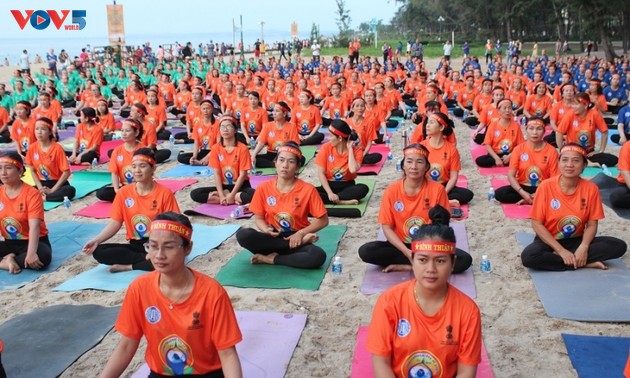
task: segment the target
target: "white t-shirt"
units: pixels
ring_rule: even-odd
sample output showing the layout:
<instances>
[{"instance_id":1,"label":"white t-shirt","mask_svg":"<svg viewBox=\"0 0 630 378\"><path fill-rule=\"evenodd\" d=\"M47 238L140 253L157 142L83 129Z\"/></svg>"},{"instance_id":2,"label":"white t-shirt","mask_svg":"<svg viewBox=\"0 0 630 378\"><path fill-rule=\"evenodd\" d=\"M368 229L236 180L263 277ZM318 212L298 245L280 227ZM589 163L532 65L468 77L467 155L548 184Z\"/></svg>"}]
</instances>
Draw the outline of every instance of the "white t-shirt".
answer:
<instances>
[{"instance_id":1,"label":"white t-shirt","mask_svg":"<svg viewBox=\"0 0 630 378\"><path fill-rule=\"evenodd\" d=\"M452 44L444 44L443 49L445 57L446 56L450 56L452 51Z\"/></svg>"},{"instance_id":2,"label":"white t-shirt","mask_svg":"<svg viewBox=\"0 0 630 378\"><path fill-rule=\"evenodd\" d=\"M30 69L30 63L28 54L23 53L20 57L20 65L21 69L25 69L26 70Z\"/></svg>"},{"instance_id":3,"label":"white t-shirt","mask_svg":"<svg viewBox=\"0 0 630 378\"><path fill-rule=\"evenodd\" d=\"M313 43L311 47L312 51L312 55L314 56L318 56L320 55L320 51L321 47L319 43Z\"/></svg>"}]
</instances>

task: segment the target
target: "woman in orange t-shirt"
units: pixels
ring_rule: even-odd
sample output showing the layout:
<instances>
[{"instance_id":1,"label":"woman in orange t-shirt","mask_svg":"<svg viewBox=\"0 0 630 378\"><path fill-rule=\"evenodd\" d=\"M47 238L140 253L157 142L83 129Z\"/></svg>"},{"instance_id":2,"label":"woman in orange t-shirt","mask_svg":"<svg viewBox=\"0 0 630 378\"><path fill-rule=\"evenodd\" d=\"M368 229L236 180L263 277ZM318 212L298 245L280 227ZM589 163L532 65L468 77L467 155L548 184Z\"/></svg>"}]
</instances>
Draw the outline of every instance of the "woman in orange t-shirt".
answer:
<instances>
[{"instance_id":1,"label":"woman in orange t-shirt","mask_svg":"<svg viewBox=\"0 0 630 378\"><path fill-rule=\"evenodd\" d=\"M283 101L279 101L272 112L273 121L265 123L254 148L251 153L252 166L260 168L271 168L275 167L275 160L277 156L277 148L290 141L299 144L299 135L297 129L294 124L288 121L287 118L291 111L290 107ZM266 148L266 153L260 154L263 148ZM304 164L306 160L303 160L299 163Z\"/></svg>"},{"instance_id":2,"label":"woman in orange t-shirt","mask_svg":"<svg viewBox=\"0 0 630 378\"><path fill-rule=\"evenodd\" d=\"M54 140L53 131L53 121L48 118L39 118L35 124L35 134L38 141L30 146L26 159L26 164L32 167L34 173L33 178L34 184L46 201L57 202L63 201L65 196L72 200L76 193L76 189L68 183L68 179L70 175L70 170L67 158L62 147Z\"/></svg>"},{"instance_id":3,"label":"woman in orange t-shirt","mask_svg":"<svg viewBox=\"0 0 630 378\"><path fill-rule=\"evenodd\" d=\"M527 96L524 108L523 109L523 115L528 118L535 116L542 117L546 124L549 123L549 118L552 107L552 98L547 93L547 85L543 82L539 82L534 87L534 93Z\"/></svg>"},{"instance_id":4,"label":"woman in orange t-shirt","mask_svg":"<svg viewBox=\"0 0 630 378\"><path fill-rule=\"evenodd\" d=\"M161 104L159 94L157 88L152 88L147 91L146 101L147 115L147 120L153 124L156 130L158 140L168 140L171 134L170 130L166 130L167 117L166 112L165 105Z\"/></svg>"},{"instance_id":5,"label":"woman in orange t-shirt","mask_svg":"<svg viewBox=\"0 0 630 378\"><path fill-rule=\"evenodd\" d=\"M242 228L235 234L239 244L253 253L251 260L252 264L268 264L283 265L297 268L314 269L321 267L326 260L326 254L323 249L313 244L319 239L317 232L328 225L327 211L314 186L296 177L302 156L299 146L291 141L279 147L276 162L277 175L275 179L264 182L257 187L249 208L253 212L257 230L253 228ZM314 218L312 222L308 220L309 215Z\"/></svg>"},{"instance_id":6,"label":"woman in orange t-shirt","mask_svg":"<svg viewBox=\"0 0 630 378\"><path fill-rule=\"evenodd\" d=\"M155 125L147 120L148 111L144 105L140 103L137 103L132 106L130 116L132 118L143 124L143 132L141 141L144 145L152 150L155 155L156 163L160 164L167 160L171 155L171 150L167 148L158 149L157 146L158 140Z\"/></svg>"},{"instance_id":7,"label":"woman in orange t-shirt","mask_svg":"<svg viewBox=\"0 0 630 378\"><path fill-rule=\"evenodd\" d=\"M561 121L564 116L572 112L573 104L575 101L576 90L574 85L570 83L566 83L555 90L562 93L561 100L553 104L550 114L550 118L549 122L553 131L549 135L544 137L545 141L555 147L556 147L556 132Z\"/></svg>"},{"instance_id":8,"label":"woman in orange t-shirt","mask_svg":"<svg viewBox=\"0 0 630 378\"><path fill-rule=\"evenodd\" d=\"M220 136L219 142L214 145L208 156L208 164L214 170L215 187L203 187L192 189L190 196L194 202L227 205L249 203L253 194L248 176L248 172L252 167L248 148L236 139L238 121L233 116L223 116L218 125Z\"/></svg>"},{"instance_id":9,"label":"woman in orange t-shirt","mask_svg":"<svg viewBox=\"0 0 630 378\"><path fill-rule=\"evenodd\" d=\"M500 118L489 123L483 142L486 148L488 154L479 156L475 161L478 166L486 168L508 165L512 151L518 145L524 142L524 138L520 124L513 120L512 102L508 99L502 99L497 105Z\"/></svg>"},{"instance_id":10,"label":"woman in orange t-shirt","mask_svg":"<svg viewBox=\"0 0 630 378\"><path fill-rule=\"evenodd\" d=\"M31 116L31 104L27 101L20 101L14 106L15 118L11 127L10 137L14 142L16 146L16 149L20 155L24 158L30 144L36 141L34 134L34 125L35 121Z\"/></svg>"},{"instance_id":11,"label":"woman in orange t-shirt","mask_svg":"<svg viewBox=\"0 0 630 378\"><path fill-rule=\"evenodd\" d=\"M364 184L355 182L357 173L361 166L363 151L358 146L354 146L354 142L359 137L344 120L334 119L329 127L330 140L322 146L315 160L319 180L322 185L316 188L325 204L355 205L368 194L369 188Z\"/></svg>"},{"instance_id":12,"label":"woman in orange t-shirt","mask_svg":"<svg viewBox=\"0 0 630 378\"><path fill-rule=\"evenodd\" d=\"M443 185L426 178L427 173L430 169L429 152L422 144L412 144L403 149L403 159L401 163L404 176L387 187L383 195L379 212L378 221L381 225L386 241L367 242L358 249L359 257L365 262L381 266L384 272L401 271L411 271L412 252L410 243L414 235L422 225L432 222L429 215L430 210L438 204L450 212L449 200ZM457 256L453 273L459 273L465 271L472 264L472 257L467 253L459 249L455 252Z\"/></svg>"},{"instance_id":13,"label":"woman in orange t-shirt","mask_svg":"<svg viewBox=\"0 0 630 378\"><path fill-rule=\"evenodd\" d=\"M351 108L352 116L346 119L345 120L352 130L354 130L358 136L356 143L363 152L363 159L361 164L375 164L381 161L383 157L381 153L370 153L369 151L372 145L378 137L376 128L378 126L374 118L365 118L366 101L362 98L357 98L352 101Z\"/></svg>"},{"instance_id":14,"label":"woman in orange t-shirt","mask_svg":"<svg viewBox=\"0 0 630 378\"><path fill-rule=\"evenodd\" d=\"M257 91L251 91L248 96L249 106L245 108L240 118L241 126L241 130L247 145L251 145L252 143L251 139L257 137L262 130L262 127L264 123L268 122L268 118L267 111L261 106L260 95Z\"/></svg>"},{"instance_id":15,"label":"woman in orange t-shirt","mask_svg":"<svg viewBox=\"0 0 630 378\"><path fill-rule=\"evenodd\" d=\"M535 240L522 251L521 258L524 266L535 269L555 271L572 270L582 268L608 269L603 261L620 257L626 252L627 246L623 240L608 236L596 236L599 220L604 218L603 206L598 187L593 183L580 177L587 164L586 151L582 146L575 144L568 144L562 147L558 164L560 175L544 181L537 189L530 215L532 228L536 234Z\"/></svg>"},{"instance_id":16,"label":"woman in orange t-shirt","mask_svg":"<svg viewBox=\"0 0 630 378\"><path fill-rule=\"evenodd\" d=\"M108 104L107 100L103 99L99 99L97 103L95 110L99 119L99 125L103 130L104 135L102 140L112 140L114 133L116 129L116 123L114 115L109 111Z\"/></svg>"},{"instance_id":17,"label":"woman in orange t-shirt","mask_svg":"<svg viewBox=\"0 0 630 378\"><path fill-rule=\"evenodd\" d=\"M123 186L117 193L114 199L110 213L111 220L100 233L84 245L83 252L88 255L93 255L94 259L102 264L110 265L109 272L116 272L134 270L143 270L150 271L154 269L152 264L146 257L147 252L144 245L148 240L149 226L152 220L156 215L166 211L180 212L176 199L171 190L154 181L155 159L153 152L147 148L142 148L134 152L131 167L135 182L129 185ZM126 237L129 243L116 243L102 244L116 234L124 223L126 231Z\"/></svg>"},{"instance_id":18,"label":"woman in orange t-shirt","mask_svg":"<svg viewBox=\"0 0 630 378\"><path fill-rule=\"evenodd\" d=\"M139 277L130 284L124 299L115 327L120 334L120 340L101 374L101 378L118 377L122 374L135 354L143 336L147 343L145 358L152 376L190 375L208 377L227 376L241 378L242 371L235 345L243 339L228 294L217 281L186 266L186 257L191 253L193 246L192 236L193 228L187 216L171 212L164 212L156 216L150 225L150 234L146 247L150 261L155 268L154 272Z\"/></svg>"},{"instance_id":19,"label":"woman in orange t-shirt","mask_svg":"<svg viewBox=\"0 0 630 378\"><path fill-rule=\"evenodd\" d=\"M507 177L510 184L497 189L495 195L498 202L505 203L532 204L536 190L542 181L554 176L558 175L558 154L555 148L543 140L543 136L545 131L545 124L542 118L535 116L527 121L526 130L527 140L514 148L513 152L510 157L509 168Z\"/></svg>"},{"instance_id":20,"label":"woman in orange t-shirt","mask_svg":"<svg viewBox=\"0 0 630 378\"><path fill-rule=\"evenodd\" d=\"M103 141L103 129L98 125L99 119L96 113L95 109L87 107L80 110L80 122L76 129L75 136L75 141L72 152L66 152L66 155L69 156L69 163L77 165L90 165L94 159L99 159L100 153L100 147Z\"/></svg>"},{"instance_id":21,"label":"woman in orange t-shirt","mask_svg":"<svg viewBox=\"0 0 630 378\"><path fill-rule=\"evenodd\" d=\"M201 104L201 118L194 120L191 126L193 143L193 152L187 153L179 153L177 157L178 162L182 164L199 165L208 165L210 150L217 143L219 135L219 129L218 121L213 114L214 106L210 100L203 100Z\"/></svg>"},{"instance_id":22,"label":"woman in orange t-shirt","mask_svg":"<svg viewBox=\"0 0 630 378\"><path fill-rule=\"evenodd\" d=\"M482 332L480 311L474 301L448 282L457 264L455 232L447 224L440 224L449 214L445 209L438 207L432 209L432 223L419 227L410 246L412 279L386 290L376 302L365 347L371 353L374 377L439 377L475 377L478 365L481 360Z\"/></svg>"},{"instance_id":23,"label":"woman in orange t-shirt","mask_svg":"<svg viewBox=\"0 0 630 378\"><path fill-rule=\"evenodd\" d=\"M301 145L316 145L321 143L324 139L324 135L318 131L322 124L322 119L318 108L313 105L313 95L309 90L305 89L298 94L299 105L292 109L291 120L296 126L298 130Z\"/></svg>"},{"instance_id":24,"label":"woman in orange t-shirt","mask_svg":"<svg viewBox=\"0 0 630 378\"><path fill-rule=\"evenodd\" d=\"M0 177L3 184L0 189L0 233L4 240L0 242L0 269L5 270L12 274L20 273L23 268L39 270L48 266L52 258L52 251L48 236L48 232L44 218L44 210L42 197L36 189L24 183L21 179L25 171L24 164L21 155L15 152L8 152L0 158Z\"/></svg>"}]
</instances>

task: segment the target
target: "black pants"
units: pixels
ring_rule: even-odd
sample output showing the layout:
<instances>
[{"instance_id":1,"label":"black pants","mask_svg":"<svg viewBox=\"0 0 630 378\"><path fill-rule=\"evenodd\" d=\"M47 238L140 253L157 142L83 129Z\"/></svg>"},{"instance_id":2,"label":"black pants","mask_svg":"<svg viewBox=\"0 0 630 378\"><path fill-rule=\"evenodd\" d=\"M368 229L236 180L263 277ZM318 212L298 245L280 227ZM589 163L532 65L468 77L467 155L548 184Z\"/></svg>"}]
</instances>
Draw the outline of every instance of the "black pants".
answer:
<instances>
[{"instance_id":1,"label":"black pants","mask_svg":"<svg viewBox=\"0 0 630 378\"><path fill-rule=\"evenodd\" d=\"M498 188L495 192L495 198L498 202L508 204L514 204L522 200L522 196L510 185L509 185ZM533 187L524 185L520 185L524 190L530 194L535 194L537 187Z\"/></svg>"},{"instance_id":2,"label":"black pants","mask_svg":"<svg viewBox=\"0 0 630 378\"><path fill-rule=\"evenodd\" d=\"M378 153L367 153L369 154L365 154L363 160L362 159L362 164L375 164L381 161L383 157L382 154Z\"/></svg>"},{"instance_id":3,"label":"black pants","mask_svg":"<svg viewBox=\"0 0 630 378\"><path fill-rule=\"evenodd\" d=\"M198 203L207 203L210 193L217 192L217 188L213 186L209 187L204 187L196 188L191 191L190 196L192 200ZM251 188L250 181L246 180L241 187L241 201L245 204L250 203L254 193L254 189ZM222 189L230 191L234 190L234 185L224 185Z\"/></svg>"},{"instance_id":4,"label":"black pants","mask_svg":"<svg viewBox=\"0 0 630 378\"><path fill-rule=\"evenodd\" d=\"M620 187L613 190L610 194L610 201L612 206L616 208L622 208L626 209L630 208L630 189L625 185L620 185Z\"/></svg>"},{"instance_id":5,"label":"black pants","mask_svg":"<svg viewBox=\"0 0 630 378\"><path fill-rule=\"evenodd\" d=\"M92 163L95 157L96 158L98 162L99 156L95 151L88 151L81 156L81 163ZM69 157L72 155L72 151L65 151L66 156Z\"/></svg>"},{"instance_id":6,"label":"black pants","mask_svg":"<svg viewBox=\"0 0 630 378\"><path fill-rule=\"evenodd\" d=\"M169 139L171 135L171 131L167 130L165 129L167 128L164 128L157 132L157 139L160 140L164 141L169 140Z\"/></svg>"},{"instance_id":7,"label":"black pants","mask_svg":"<svg viewBox=\"0 0 630 378\"><path fill-rule=\"evenodd\" d=\"M536 236L533 242L522 251L521 258L522 262L525 267L541 270L556 271L573 270L573 267L565 265L561 256L554 253L553 249ZM593 239L588 249L588 254L587 263L599 262L611 259L620 258L626 252L627 246L624 241L613 237L605 236L598 236ZM557 240L562 246L574 254L582 241L582 237Z\"/></svg>"},{"instance_id":8,"label":"black pants","mask_svg":"<svg viewBox=\"0 0 630 378\"><path fill-rule=\"evenodd\" d=\"M300 140L300 145L304 146L309 145L316 145L321 144L325 137L323 133L317 132L311 136L301 141Z\"/></svg>"},{"instance_id":9,"label":"black pants","mask_svg":"<svg viewBox=\"0 0 630 378\"><path fill-rule=\"evenodd\" d=\"M402 265L411 265L411 261L399 250L392 245L389 241L373 241L362 245L357 252L362 261L384 267L395 264ZM470 254L456 247L456 257L453 272L455 274L463 272L471 266L472 262L472 258ZM405 245L410 249L410 244Z\"/></svg>"},{"instance_id":10,"label":"black pants","mask_svg":"<svg viewBox=\"0 0 630 378\"><path fill-rule=\"evenodd\" d=\"M194 140L190 138L188 138L188 133L186 132L180 132L174 135L175 140L182 140L184 144L190 144L194 143Z\"/></svg>"},{"instance_id":11,"label":"black pants","mask_svg":"<svg viewBox=\"0 0 630 378\"><path fill-rule=\"evenodd\" d=\"M491 168L496 166L496 163L494 159L491 155L487 154L486 155L482 155L478 157L475 161L478 166L484 168ZM506 155L501 153L500 153L496 154L501 158L502 157Z\"/></svg>"},{"instance_id":12,"label":"black pants","mask_svg":"<svg viewBox=\"0 0 630 378\"><path fill-rule=\"evenodd\" d=\"M252 228L242 228L236 233L236 237L239 244L254 254L260 254L267 255L275 252L279 254L274 260L274 264L307 269L315 269L321 267L326 260L326 254L323 249L313 244L306 244L294 249L289 248L289 241L284 239L294 233L292 232L283 232L277 238L263 233Z\"/></svg>"},{"instance_id":13,"label":"black pants","mask_svg":"<svg viewBox=\"0 0 630 378\"><path fill-rule=\"evenodd\" d=\"M76 194L76 189L72 186L71 186L67 180L56 192L48 194L46 197L46 201L55 202L62 202L66 196L70 199L74 198ZM49 188L53 187L57 184L57 180L42 180L41 182L42 186Z\"/></svg>"},{"instance_id":14,"label":"black pants","mask_svg":"<svg viewBox=\"0 0 630 378\"><path fill-rule=\"evenodd\" d=\"M354 180L349 181L328 181L329 186L333 192L338 195L340 200L354 200L352 199L361 200L368 194L369 190L368 186L362 183L356 184ZM322 185L316 188L325 205L334 203L329 200L328 195Z\"/></svg>"},{"instance_id":15,"label":"black pants","mask_svg":"<svg viewBox=\"0 0 630 378\"><path fill-rule=\"evenodd\" d=\"M132 265L133 270L153 271L154 269L150 261L146 259L147 253L144 248L144 244L148 242L148 238L129 240L129 243L115 243L101 244L94 250L93 255L96 261L102 264L109 265L119 264L124 265Z\"/></svg>"},{"instance_id":16,"label":"black pants","mask_svg":"<svg viewBox=\"0 0 630 378\"><path fill-rule=\"evenodd\" d=\"M19 267L23 269L25 268L24 263L27 254L28 244L28 240L22 239L18 240L10 240L0 241L0 260L11 253L15 254L15 259ZM37 255L44 268L51 264L52 256L52 250L47 234L46 236L40 237L37 249Z\"/></svg>"},{"instance_id":17,"label":"black pants","mask_svg":"<svg viewBox=\"0 0 630 378\"><path fill-rule=\"evenodd\" d=\"M620 135L616 134L610 136L611 141L612 141L617 144L621 144L620 141ZM630 140L630 133L623 132L626 138L626 140Z\"/></svg>"},{"instance_id":18,"label":"black pants","mask_svg":"<svg viewBox=\"0 0 630 378\"><path fill-rule=\"evenodd\" d=\"M188 152L183 152L178 154L177 159L179 163L183 164L190 165L190 159L192 158L193 154L192 152L186 153ZM210 150L206 150L202 149L197 154L197 160L200 160L206 157L210 152Z\"/></svg>"},{"instance_id":19,"label":"black pants","mask_svg":"<svg viewBox=\"0 0 630 378\"><path fill-rule=\"evenodd\" d=\"M597 163L601 165L605 164L609 167L613 167L617 165L618 161L618 157L614 155L607 153L603 152L605 153L596 153L589 157L588 158L589 162Z\"/></svg>"},{"instance_id":20,"label":"black pants","mask_svg":"<svg viewBox=\"0 0 630 378\"><path fill-rule=\"evenodd\" d=\"M457 200L461 205L468 204L474 197L474 193L470 190L466 188L462 188L454 186L448 194L449 200Z\"/></svg>"},{"instance_id":21,"label":"black pants","mask_svg":"<svg viewBox=\"0 0 630 378\"><path fill-rule=\"evenodd\" d=\"M96 192L96 196L98 199L102 201L113 202L114 199L116 195L116 193L112 185L98 189Z\"/></svg>"},{"instance_id":22,"label":"black pants","mask_svg":"<svg viewBox=\"0 0 630 378\"><path fill-rule=\"evenodd\" d=\"M11 142L10 134L9 130L6 130L0 133L0 143L7 143Z\"/></svg>"},{"instance_id":23,"label":"black pants","mask_svg":"<svg viewBox=\"0 0 630 378\"><path fill-rule=\"evenodd\" d=\"M552 132L548 135L543 137L543 140L555 147L557 147L556 136L556 135L555 131L550 131Z\"/></svg>"},{"instance_id":24,"label":"black pants","mask_svg":"<svg viewBox=\"0 0 630 378\"><path fill-rule=\"evenodd\" d=\"M483 144L485 138L486 132L482 133L481 132L474 136L473 140L476 144L481 145Z\"/></svg>"}]
</instances>

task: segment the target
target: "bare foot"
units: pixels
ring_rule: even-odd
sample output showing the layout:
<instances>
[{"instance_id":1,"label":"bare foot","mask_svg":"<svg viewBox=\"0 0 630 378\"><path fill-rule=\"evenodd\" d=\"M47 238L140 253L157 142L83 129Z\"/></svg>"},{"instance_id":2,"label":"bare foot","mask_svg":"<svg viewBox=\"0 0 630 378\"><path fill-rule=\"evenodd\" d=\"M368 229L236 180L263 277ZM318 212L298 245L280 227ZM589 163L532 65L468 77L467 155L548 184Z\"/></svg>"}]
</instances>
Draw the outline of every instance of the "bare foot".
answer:
<instances>
[{"instance_id":1,"label":"bare foot","mask_svg":"<svg viewBox=\"0 0 630 378\"><path fill-rule=\"evenodd\" d=\"M278 257L278 253L272 253L268 255L258 254L254 254L250 260L252 264L265 264L274 265L274 260L277 255Z\"/></svg>"},{"instance_id":2,"label":"bare foot","mask_svg":"<svg viewBox=\"0 0 630 378\"><path fill-rule=\"evenodd\" d=\"M584 268L591 268L596 269L607 270L608 268L604 263L600 261L596 261L596 262L589 263L584 266Z\"/></svg>"},{"instance_id":3,"label":"bare foot","mask_svg":"<svg viewBox=\"0 0 630 378\"><path fill-rule=\"evenodd\" d=\"M207 202L209 204L218 204L220 201L219 197L217 192L213 192L209 194Z\"/></svg>"},{"instance_id":4,"label":"bare foot","mask_svg":"<svg viewBox=\"0 0 630 378\"><path fill-rule=\"evenodd\" d=\"M319 239L318 235L315 233L307 233L309 234L305 234L302 239L302 244L308 244L317 242Z\"/></svg>"},{"instance_id":5,"label":"bare foot","mask_svg":"<svg viewBox=\"0 0 630 378\"><path fill-rule=\"evenodd\" d=\"M108 270L109 272L114 273L127 271L131 271L132 270L132 266L131 265L115 264L109 267Z\"/></svg>"},{"instance_id":6,"label":"bare foot","mask_svg":"<svg viewBox=\"0 0 630 378\"><path fill-rule=\"evenodd\" d=\"M17 263L15 259L15 255L14 254L10 254L6 256L1 260L0 261L0 269L6 270L11 274L17 274L21 272L21 269Z\"/></svg>"},{"instance_id":7,"label":"bare foot","mask_svg":"<svg viewBox=\"0 0 630 378\"><path fill-rule=\"evenodd\" d=\"M449 200L449 203L450 207L458 208L462 206L461 205L459 201L454 199L455 200Z\"/></svg>"},{"instance_id":8,"label":"bare foot","mask_svg":"<svg viewBox=\"0 0 630 378\"><path fill-rule=\"evenodd\" d=\"M359 204L359 201L356 199L352 199L350 200L340 200L339 199L338 204L343 205L355 205Z\"/></svg>"},{"instance_id":9,"label":"bare foot","mask_svg":"<svg viewBox=\"0 0 630 378\"><path fill-rule=\"evenodd\" d=\"M412 269L411 265L403 264L392 264L383 269L383 272L386 273L398 271L411 271Z\"/></svg>"}]
</instances>

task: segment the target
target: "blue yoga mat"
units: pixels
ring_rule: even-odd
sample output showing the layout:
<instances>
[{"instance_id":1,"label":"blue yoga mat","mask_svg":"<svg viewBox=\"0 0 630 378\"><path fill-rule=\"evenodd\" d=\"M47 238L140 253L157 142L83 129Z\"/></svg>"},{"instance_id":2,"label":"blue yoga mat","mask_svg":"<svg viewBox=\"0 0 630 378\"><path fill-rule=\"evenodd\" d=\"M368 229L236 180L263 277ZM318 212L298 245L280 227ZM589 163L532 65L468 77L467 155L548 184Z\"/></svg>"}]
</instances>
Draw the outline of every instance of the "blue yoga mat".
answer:
<instances>
[{"instance_id":1,"label":"blue yoga mat","mask_svg":"<svg viewBox=\"0 0 630 378\"><path fill-rule=\"evenodd\" d=\"M106 171L90 170L78 171L73 173L69 181L72 186L77 190L73 201L84 197L94 191L111 184L111 173ZM44 201L44 209L47 211L55 208L61 205L63 202L54 202Z\"/></svg>"},{"instance_id":2,"label":"blue yoga mat","mask_svg":"<svg viewBox=\"0 0 630 378\"><path fill-rule=\"evenodd\" d=\"M207 166L197 166L178 164L166 172L163 172L160 176L161 178L184 177L207 177L212 176L213 172L212 169Z\"/></svg>"},{"instance_id":3,"label":"blue yoga mat","mask_svg":"<svg viewBox=\"0 0 630 378\"><path fill-rule=\"evenodd\" d=\"M580 269L573 271L554 272L529 269L530 274L534 282L536 289L547 314L552 317L562 318L571 320L601 322L630 322L630 271L619 258L605 262L609 270L589 269ZM534 235L530 233L518 232L516 236L521 251L533 241Z\"/></svg>"},{"instance_id":4,"label":"blue yoga mat","mask_svg":"<svg viewBox=\"0 0 630 378\"><path fill-rule=\"evenodd\" d=\"M619 131L616 129L609 129L608 132L608 147L613 146L618 146L618 144L614 143L611 139L612 136L615 135L619 135ZM596 138L599 139L601 138L602 134L601 134L598 129L596 132Z\"/></svg>"},{"instance_id":5,"label":"blue yoga mat","mask_svg":"<svg viewBox=\"0 0 630 378\"><path fill-rule=\"evenodd\" d=\"M630 347L630 338L624 337L590 336L566 334L562 334L563 339L572 364L580 378L598 378L602 377L617 378L621 378L625 375L623 371L627 361Z\"/></svg>"},{"instance_id":6,"label":"blue yoga mat","mask_svg":"<svg viewBox=\"0 0 630 378\"><path fill-rule=\"evenodd\" d=\"M21 273L17 274L10 274L6 271L0 269L0 290L15 289L23 286L28 283L33 281L43 274L52 272L59 268L64 261L80 252L84 244L100 232L105 225L101 223L85 223L66 221L47 224L49 232L49 238L52 248L52 260L50 265L45 269L39 271L27 269L23 269Z\"/></svg>"},{"instance_id":7,"label":"blue yoga mat","mask_svg":"<svg viewBox=\"0 0 630 378\"><path fill-rule=\"evenodd\" d=\"M53 289L55 291L74 291L88 289L93 289L107 291L114 291L126 289L134 279L147 272L138 270L115 273L111 273L107 270L108 266L102 264L92 269L82 273L72 278ZM193 224L193 248L190 254L187 258L187 263L197 257L206 254L212 249L217 247L237 231L240 225L229 225L210 226L198 224Z\"/></svg>"}]
</instances>

